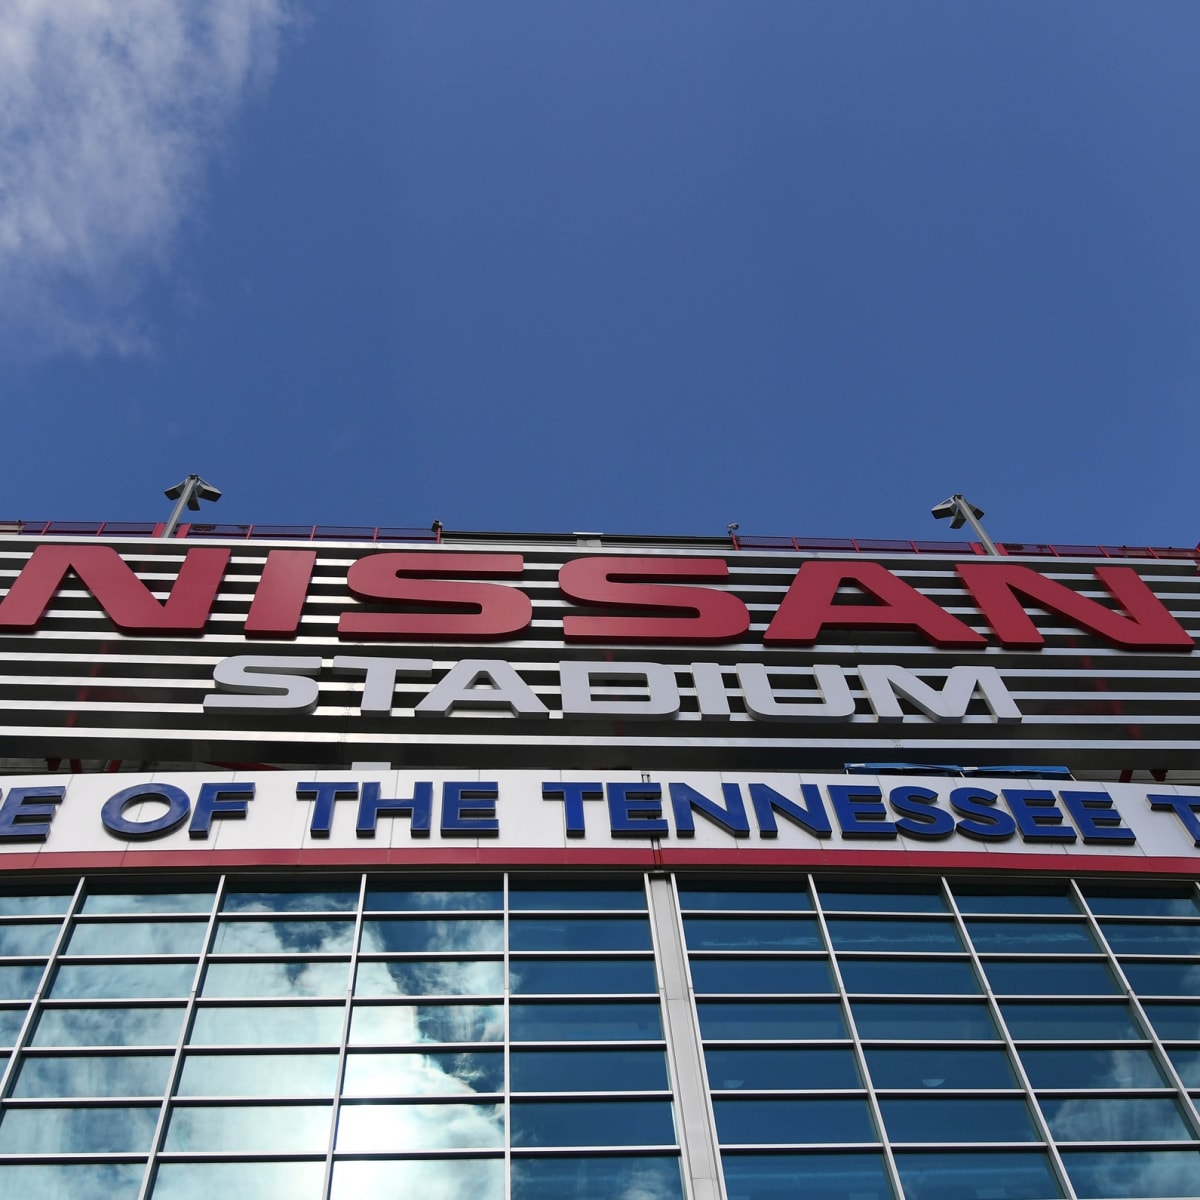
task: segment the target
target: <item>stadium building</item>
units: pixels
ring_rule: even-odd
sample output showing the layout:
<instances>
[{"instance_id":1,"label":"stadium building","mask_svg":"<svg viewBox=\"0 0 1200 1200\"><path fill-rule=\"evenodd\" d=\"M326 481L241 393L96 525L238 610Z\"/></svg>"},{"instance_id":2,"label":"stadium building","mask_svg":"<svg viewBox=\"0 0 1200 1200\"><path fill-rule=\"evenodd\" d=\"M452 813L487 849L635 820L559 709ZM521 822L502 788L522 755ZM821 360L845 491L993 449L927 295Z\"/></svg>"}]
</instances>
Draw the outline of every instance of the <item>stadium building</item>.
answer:
<instances>
[{"instance_id":1,"label":"stadium building","mask_svg":"<svg viewBox=\"0 0 1200 1200\"><path fill-rule=\"evenodd\" d=\"M1194 550L933 542L547 535L311 527L8 524L0 531L0 1190L15 1200L326 1200L1037 1200L1200 1196L1200 666L1200 579Z\"/></svg>"}]
</instances>

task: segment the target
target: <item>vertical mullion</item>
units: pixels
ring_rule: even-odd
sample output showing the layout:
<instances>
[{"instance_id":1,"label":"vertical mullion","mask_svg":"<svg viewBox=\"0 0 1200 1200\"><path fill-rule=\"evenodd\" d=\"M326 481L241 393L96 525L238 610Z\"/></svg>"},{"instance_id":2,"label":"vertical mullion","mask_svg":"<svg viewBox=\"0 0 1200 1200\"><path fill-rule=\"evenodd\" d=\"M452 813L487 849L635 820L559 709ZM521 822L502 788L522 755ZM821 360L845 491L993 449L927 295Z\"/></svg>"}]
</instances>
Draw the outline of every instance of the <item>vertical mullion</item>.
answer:
<instances>
[{"instance_id":1,"label":"vertical mullion","mask_svg":"<svg viewBox=\"0 0 1200 1200\"><path fill-rule=\"evenodd\" d=\"M510 873L506 870L502 875L502 896L503 990L502 994L503 1014L503 1070L504 1092L503 1104L504 1124L504 1193L506 1200L511 1195L512 1179L511 1130L512 1113L511 1098L512 1092L510 1063L511 1059L510 1008L511 989L510 982L509 915L509 895Z\"/></svg>"}]
</instances>

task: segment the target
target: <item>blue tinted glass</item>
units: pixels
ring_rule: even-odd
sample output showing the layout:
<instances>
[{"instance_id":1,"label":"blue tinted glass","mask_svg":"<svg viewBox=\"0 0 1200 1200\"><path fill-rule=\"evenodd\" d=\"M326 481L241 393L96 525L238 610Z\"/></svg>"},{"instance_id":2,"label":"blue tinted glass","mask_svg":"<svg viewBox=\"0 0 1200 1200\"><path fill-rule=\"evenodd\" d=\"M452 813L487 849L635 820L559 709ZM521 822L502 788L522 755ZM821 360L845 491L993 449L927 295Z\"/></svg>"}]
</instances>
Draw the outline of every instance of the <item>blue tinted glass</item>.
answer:
<instances>
[{"instance_id":1,"label":"blue tinted glass","mask_svg":"<svg viewBox=\"0 0 1200 1200\"><path fill-rule=\"evenodd\" d=\"M174 1046L181 1032L185 1010L181 1007L93 1008L62 1008L42 1009L32 1041L33 1046L132 1046L153 1045Z\"/></svg>"},{"instance_id":2,"label":"blue tinted glass","mask_svg":"<svg viewBox=\"0 0 1200 1200\"><path fill-rule=\"evenodd\" d=\"M966 923L972 943L980 953L1021 953L1050 954L1099 953L1099 948L1084 922L1048 921L983 921L971 920Z\"/></svg>"},{"instance_id":3,"label":"blue tinted glass","mask_svg":"<svg viewBox=\"0 0 1200 1200\"><path fill-rule=\"evenodd\" d=\"M1200 994L1200 962L1138 962L1124 961L1122 966L1128 981L1140 996L1152 995L1194 997Z\"/></svg>"},{"instance_id":4,"label":"blue tinted glass","mask_svg":"<svg viewBox=\"0 0 1200 1200\"><path fill-rule=\"evenodd\" d=\"M1145 1037L1129 1008L1123 1003L1090 1004L1006 1003L1001 1006L1003 1018L1013 1038L1019 1040L1087 1041L1092 1040L1139 1040Z\"/></svg>"},{"instance_id":5,"label":"blue tinted glass","mask_svg":"<svg viewBox=\"0 0 1200 1200\"><path fill-rule=\"evenodd\" d=\"M670 1100L627 1100L565 1101L512 1100L510 1108L512 1146L526 1148L544 1146L633 1146L674 1145L675 1137Z\"/></svg>"},{"instance_id":6,"label":"blue tinted glass","mask_svg":"<svg viewBox=\"0 0 1200 1200\"><path fill-rule=\"evenodd\" d=\"M888 1182L882 1159L879 1154L827 1153L790 1154L786 1153L750 1154L724 1152L722 1156L723 1171L729 1195L740 1200L845 1200L892 1200L894 1194Z\"/></svg>"},{"instance_id":7,"label":"blue tinted glass","mask_svg":"<svg viewBox=\"0 0 1200 1200\"><path fill-rule=\"evenodd\" d=\"M454 1042L503 1041L503 1009L499 1005L453 1004L408 1005L404 1004L370 1005L356 1004L352 1016L350 1035L351 1045L403 1043Z\"/></svg>"},{"instance_id":8,"label":"blue tinted glass","mask_svg":"<svg viewBox=\"0 0 1200 1200\"><path fill-rule=\"evenodd\" d=\"M50 1153L144 1152L150 1149L158 1116L158 1107L98 1107L9 1109L0 1120L0 1153Z\"/></svg>"},{"instance_id":9,"label":"blue tinted glass","mask_svg":"<svg viewBox=\"0 0 1200 1200\"><path fill-rule=\"evenodd\" d=\"M498 910L503 909L503 891L499 880L480 881L468 885L444 878L412 883L402 888L386 886L380 881L367 884L365 911L393 911L398 912L421 911L465 911Z\"/></svg>"},{"instance_id":10,"label":"blue tinted glass","mask_svg":"<svg viewBox=\"0 0 1200 1200\"><path fill-rule=\"evenodd\" d=\"M839 1039L848 1037L840 1004L831 1001L698 1001L697 1006L702 1037L715 1040L757 1040L761 1039L794 1040Z\"/></svg>"},{"instance_id":11,"label":"blue tinted glass","mask_svg":"<svg viewBox=\"0 0 1200 1200\"><path fill-rule=\"evenodd\" d=\"M1146 1002L1143 1007L1156 1032L1161 1038L1169 1040L1200 1040L1200 1004L1181 1004Z\"/></svg>"},{"instance_id":12,"label":"blue tinted glass","mask_svg":"<svg viewBox=\"0 0 1200 1200\"><path fill-rule=\"evenodd\" d=\"M270 920L239 919L218 921L212 952L219 954L293 954L348 953L353 947L354 923L349 919L313 920L306 919Z\"/></svg>"},{"instance_id":13,"label":"blue tinted glass","mask_svg":"<svg viewBox=\"0 0 1200 1200\"><path fill-rule=\"evenodd\" d=\"M558 910L578 911L597 910L644 910L646 906L644 889L640 880L617 886L566 888L535 888L516 886L510 887L509 906L511 911Z\"/></svg>"},{"instance_id":14,"label":"blue tinted glass","mask_svg":"<svg viewBox=\"0 0 1200 1200\"><path fill-rule=\"evenodd\" d=\"M344 1103L340 1109L335 1149L340 1152L366 1153L464 1149L502 1149L504 1144L504 1109L502 1104L492 1103L419 1104L415 1103Z\"/></svg>"},{"instance_id":15,"label":"blue tinted glass","mask_svg":"<svg viewBox=\"0 0 1200 1200\"><path fill-rule=\"evenodd\" d=\"M650 950L651 944L648 917L530 917L510 918L509 927L510 948L515 951L564 950Z\"/></svg>"},{"instance_id":16,"label":"blue tinted glass","mask_svg":"<svg viewBox=\"0 0 1200 1200\"><path fill-rule=\"evenodd\" d=\"M113 1200L134 1200L138 1197L145 1168L142 1164L74 1163L69 1164L5 1164L3 1170L6 1193L21 1200Z\"/></svg>"},{"instance_id":17,"label":"blue tinted glass","mask_svg":"<svg viewBox=\"0 0 1200 1200\"><path fill-rule=\"evenodd\" d=\"M1057 1141L1150 1141L1190 1139L1192 1136L1175 1100L1155 1097L1043 1099L1039 1102L1053 1136Z\"/></svg>"},{"instance_id":18,"label":"blue tinted glass","mask_svg":"<svg viewBox=\"0 0 1200 1200\"><path fill-rule=\"evenodd\" d=\"M42 977L44 968L40 965L0 965L0 1000L27 1000L32 998Z\"/></svg>"},{"instance_id":19,"label":"blue tinted glass","mask_svg":"<svg viewBox=\"0 0 1200 1200\"><path fill-rule=\"evenodd\" d=\"M584 1003L514 1002L509 1006L510 1036L513 1041L584 1041L659 1040L663 1037L659 1005L655 1001L608 1001Z\"/></svg>"},{"instance_id":20,"label":"blue tinted glass","mask_svg":"<svg viewBox=\"0 0 1200 1200\"><path fill-rule=\"evenodd\" d=\"M682 1200L683 1191L679 1160L673 1156L605 1156L601 1157L560 1156L545 1158L513 1158L511 1168L511 1200L614 1200L619 1197L644 1197L648 1200Z\"/></svg>"},{"instance_id":21,"label":"blue tinted glass","mask_svg":"<svg viewBox=\"0 0 1200 1200\"><path fill-rule=\"evenodd\" d=\"M1192 1088L1200 1088L1200 1050L1193 1049L1173 1048L1169 1052L1169 1056L1185 1087Z\"/></svg>"},{"instance_id":22,"label":"blue tinted glass","mask_svg":"<svg viewBox=\"0 0 1200 1200\"><path fill-rule=\"evenodd\" d=\"M1109 968L1104 962L1039 960L1035 961L987 961L984 966L994 992L1003 995L1091 995L1114 994L1120 990Z\"/></svg>"},{"instance_id":23,"label":"blue tinted glass","mask_svg":"<svg viewBox=\"0 0 1200 1200\"><path fill-rule=\"evenodd\" d=\"M52 948L60 928L59 922L21 924L0 924L0 956L46 956Z\"/></svg>"},{"instance_id":24,"label":"blue tinted glass","mask_svg":"<svg viewBox=\"0 0 1200 1200\"><path fill-rule=\"evenodd\" d=\"M176 1105L170 1114L164 1148L168 1151L295 1153L325 1147L328 1141L332 1107L326 1103L282 1106L198 1106Z\"/></svg>"},{"instance_id":25,"label":"blue tinted glass","mask_svg":"<svg viewBox=\"0 0 1200 1200\"><path fill-rule=\"evenodd\" d=\"M0 1009L0 1047L6 1047L14 1044L24 1022L26 1011L23 1007L15 1009Z\"/></svg>"},{"instance_id":26,"label":"blue tinted glass","mask_svg":"<svg viewBox=\"0 0 1200 1200\"><path fill-rule=\"evenodd\" d=\"M948 1098L881 1099L879 1103L890 1142L1013 1142L1038 1140L1029 1111L1024 1101L1016 1098Z\"/></svg>"},{"instance_id":27,"label":"blue tinted glass","mask_svg":"<svg viewBox=\"0 0 1200 1200\"><path fill-rule=\"evenodd\" d=\"M38 891L33 892L0 890L0 916L26 916L63 914L68 910L72 896L71 892Z\"/></svg>"},{"instance_id":28,"label":"blue tinted glass","mask_svg":"<svg viewBox=\"0 0 1200 1200\"><path fill-rule=\"evenodd\" d=\"M964 948L951 920L909 920L901 918L871 918L830 916L827 921L831 942L837 951L851 950L895 952L961 952Z\"/></svg>"},{"instance_id":29,"label":"blue tinted glass","mask_svg":"<svg viewBox=\"0 0 1200 1200\"><path fill-rule=\"evenodd\" d=\"M1188 924L1169 922L1125 922L1101 921L1101 927L1107 941L1116 953L1127 954L1200 955L1200 924Z\"/></svg>"},{"instance_id":30,"label":"blue tinted glass","mask_svg":"<svg viewBox=\"0 0 1200 1200\"><path fill-rule=\"evenodd\" d=\"M955 900L960 911L967 914L999 913L1063 915L1077 913L1078 907L1073 896L1068 889L1059 887L1040 889L1023 886L1019 892L1006 888L973 888L959 884L954 888Z\"/></svg>"},{"instance_id":31,"label":"blue tinted glass","mask_svg":"<svg viewBox=\"0 0 1200 1200\"><path fill-rule=\"evenodd\" d=\"M820 950L824 949L816 917L767 917L685 917L684 922L687 946L694 950L718 949L773 950Z\"/></svg>"},{"instance_id":32,"label":"blue tinted glass","mask_svg":"<svg viewBox=\"0 0 1200 1200\"><path fill-rule=\"evenodd\" d=\"M299 1096L308 1097L331 1096L336 1086L337 1055L328 1053L306 1054L219 1055L209 1054L188 1054L176 1093L181 1096Z\"/></svg>"},{"instance_id":33,"label":"blue tinted glass","mask_svg":"<svg viewBox=\"0 0 1200 1200\"><path fill-rule=\"evenodd\" d=\"M423 1157L419 1159L347 1160L334 1162L330 1200L393 1200L398 1197L416 1200L505 1200L505 1161L498 1157L443 1158ZM245 1194L253 1200L259 1200L259 1192L249 1190ZM279 1196L277 1200L294 1200L289 1194ZM195 1200L190 1192L186 1200ZM320 1190L312 1199L319 1200Z\"/></svg>"},{"instance_id":34,"label":"blue tinted glass","mask_svg":"<svg viewBox=\"0 0 1200 1200\"><path fill-rule=\"evenodd\" d=\"M981 990L970 963L964 960L939 961L935 959L905 960L841 960L840 966L845 987L850 993L893 993L926 995L949 994L978 994Z\"/></svg>"},{"instance_id":35,"label":"blue tinted glass","mask_svg":"<svg viewBox=\"0 0 1200 1200\"><path fill-rule=\"evenodd\" d=\"M1078 1195L1093 1200L1125 1200L1138 1197L1172 1197L1193 1199L1197 1194L1197 1181L1200 1177L1200 1150L1153 1150L1075 1151L1063 1150L1062 1157L1069 1177Z\"/></svg>"},{"instance_id":36,"label":"blue tinted glass","mask_svg":"<svg viewBox=\"0 0 1200 1200\"><path fill-rule=\"evenodd\" d=\"M510 961L510 984L513 994L655 993L657 987L653 961L649 959L589 959L515 960Z\"/></svg>"},{"instance_id":37,"label":"blue tinted glass","mask_svg":"<svg viewBox=\"0 0 1200 1200\"><path fill-rule=\"evenodd\" d=\"M344 1016L344 1005L240 1006L200 1007L195 1014L190 1042L197 1045L285 1045L338 1043L341 1038Z\"/></svg>"},{"instance_id":38,"label":"blue tinted glass","mask_svg":"<svg viewBox=\"0 0 1200 1200\"><path fill-rule=\"evenodd\" d=\"M767 910L778 911L808 911L813 908L811 899L806 889L782 886L775 889L754 890L738 888L704 887L689 886L681 883L679 889L680 905L685 910L718 910L741 911Z\"/></svg>"},{"instance_id":39,"label":"blue tinted glass","mask_svg":"<svg viewBox=\"0 0 1200 1200\"><path fill-rule=\"evenodd\" d=\"M962 1048L946 1049L933 1046L919 1049L879 1047L868 1048L866 1052L867 1065L874 1086L879 1089L976 1089L1015 1088L1017 1083L1006 1053L998 1048Z\"/></svg>"},{"instance_id":40,"label":"blue tinted glass","mask_svg":"<svg viewBox=\"0 0 1200 1200\"><path fill-rule=\"evenodd\" d=\"M510 1055L511 1089L520 1092L539 1092L638 1091L667 1090L669 1086L664 1052L660 1050L611 1048L602 1050L513 1050Z\"/></svg>"},{"instance_id":41,"label":"blue tinted glass","mask_svg":"<svg viewBox=\"0 0 1200 1200\"><path fill-rule=\"evenodd\" d=\"M856 1089L862 1086L853 1052L849 1048L777 1047L766 1048L706 1048L705 1055L710 1087L715 1090L801 1090Z\"/></svg>"},{"instance_id":42,"label":"blue tinted glass","mask_svg":"<svg viewBox=\"0 0 1200 1200\"><path fill-rule=\"evenodd\" d=\"M939 888L938 887L892 888L876 890L823 887L818 888L822 908L828 912L947 912L946 904Z\"/></svg>"},{"instance_id":43,"label":"blue tinted glass","mask_svg":"<svg viewBox=\"0 0 1200 1200\"><path fill-rule=\"evenodd\" d=\"M503 950L503 924L500 918L433 919L405 918L394 919L371 918L363 921L362 953L413 952L454 953L465 952L497 952Z\"/></svg>"},{"instance_id":44,"label":"blue tinted glass","mask_svg":"<svg viewBox=\"0 0 1200 1200\"><path fill-rule=\"evenodd\" d=\"M127 955L196 954L202 949L206 931L206 922L202 920L161 920L152 922L130 921L89 922L76 924L68 939L64 953L74 955Z\"/></svg>"},{"instance_id":45,"label":"blue tinted glass","mask_svg":"<svg viewBox=\"0 0 1200 1200\"><path fill-rule=\"evenodd\" d=\"M1195 888L1189 885L1181 885L1176 887L1124 889L1100 887L1084 887L1083 891L1089 907L1096 915L1111 916L1200 916L1200 906L1197 902Z\"/></svg>"},{"instance_id":46,"label":"blue tinted glass","mask_svg":"<svg viewBox=\"0 0 1200 1200\"><path fill-rule=\"evenodd\" d=\"M504 1055L498 1051L464 1051L435 1053L391 1052L376 1053L354 1052L347 1056L343 1094L360 1097L457 1095L503 1091L504 1085Z\"/></svg>"},{"instance_id":47,"label":"blue tinted glass","mask_svg":"<svg viewBox=\"0 0 1200 1200\"><path fill-rule=\"evenodd\" d=\"M110 998L150 998L187 997L197 970L193 963L166 962L149 964L112 962L99 964L76 964L59 966L48 994L55 999Z\"/></svg>"},{"instance_id":48,"label":"blue tinted glass","mask_svg":"<svg viewBox=\"0 0 1200 1200\"><path fill-rule=\"evenodd\" d=\"M289 912L348 912L357 909L359 890L358 882L319 889L259 888L252 889L231 888L226 891L222 905L222 912L284 913Z\"/></svg>"},{"instance_id":49,"label":"blue tinted glass","mask_svg":"<svg viewBox=\"0 0 1200 1200\"><path fill-rule=\"evenodd\" d=\"M26 1057L20 1067L13 1093L14 1097L135 1097L161 1095L165 1089L172 1064L171 1055L109 1055L105 1056L82 1056Z\"/></svg>"},{"instance_id":50,"label":"blue tinted glass","mask_svg":"<svg viewBox=\"0 0 1200 1200\"><path fill-rule=\"evenodd\" d=\"M1166 1086L1166 1081L1151 1051L1139 1048L1062 1048L1026 1048L1021 1051L1021 1058L1030 1081L1035 1088L1152 1088Z\"/></svg>"},{"instance_id":51,"label":"blue tinted glass","mask_svg":"<svg viewBox=\"0 0 1200 1200\"><path fill-rule=\"evenodd\" d=\"M977 1002L957 1003L898 1002L882 1001L856 1001L852 1006L854 1020L860 1036L867 1039L950 1041L967 1040L996 1040L998 1035L985 1004Z\"/></svg>"},{"instance_id":52,"label":"blue tinted glass","mask_svg":"<svg viewBox=\"0 0 1200 1200\"><path fill-rule=\"evenodd\" d=\"M823 959L808 959L692 958L690 965L694 988L697 993L764 993L783 994L828 993L834 990L829 964Z\"/></svg>"},{"instance_id":53,"label":"blue tinted glass","mask_svg":"<svg viewBox=\"0 0 1200 1200\"><path fill-rule=\"evenodd\" d=\"M911 1200L994 1200L998 1195L1007 1200L1045 1200L1063 1195L1045 1155L1036 1152L970 1151L930 1152L898 1151L895 1158L906 1196Z\"/></svg>"},{"instance_id":54,"label":"blue tinted glass","mask_svg":"<svg viewBox=\"0 0 1200 1200\"><path fill-rule=\"evenodd\" d=\"M869 1142L878 1141L866 1100L858 1098L787 1098L761 1099L717 1098L713 1102L719 1140L723 1145L814 1144Z\"/></svg>"},{"instance_id":55,"label":"blue tinted glass","mask_svg":"<svg viewBox=\"0 0 1200 1200\"><path fill-rule=\"evenodd\" d=\"M236 1200L246 1197L255 1200L321 1200L324 1188L324 1162L205 1162L161 1163L157 1169L152 1195L154 1200L196 1200L197 1196L221 1196ZM355 1200L364 1200L360 1194Z\"/></svg>"},{"instance_id":56,"label":"blue tinted glass","mask_svg":"<svg viewBox=\"0 0 1200 1200\"><path fill-rule=\"evenodd\" d=\"M250 962L210 963L206 968L200 994L206 997L264 997L339 996L345 993L349 977L349 962L292 960L276 961L257 961Z\"/></svg>"},{"instance_id":57,"label":"blue tinted glass","mask_svg":"<svg viewBox=\"0 0 1200 1200\"><path fill-rule=\"evenodd\" d=\"M354 995L371 997L441 995L502 995L504 988L504 965L502 960L410 959L393 959L385 961L359 961Z\"/></svg>"},{"instance_id":58,"label":"blue tinted glass","mask_svg":"<svg viewBox=\"0 0 1200 1200\"><path fill-rule=\"evenodd\" d=\"M211 911L215 893L210 887L194 891L179 891L175 890L131 892L90 892L84 900L81 911L86 914L165 913L207 913Z\"/></svg>"}]
</instances>

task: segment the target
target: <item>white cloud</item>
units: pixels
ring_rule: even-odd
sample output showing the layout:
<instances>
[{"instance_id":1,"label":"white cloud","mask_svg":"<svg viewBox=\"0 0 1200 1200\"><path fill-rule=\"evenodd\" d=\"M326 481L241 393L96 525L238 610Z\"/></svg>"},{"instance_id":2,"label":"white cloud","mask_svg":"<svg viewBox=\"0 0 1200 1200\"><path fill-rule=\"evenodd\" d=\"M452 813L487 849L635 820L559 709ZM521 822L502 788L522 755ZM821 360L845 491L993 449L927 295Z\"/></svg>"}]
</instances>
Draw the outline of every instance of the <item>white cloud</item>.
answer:
<instances>
[{"instance_id":1,"label":"white cloud","mask_svg":"<svg viewBox=\"0 0 1200 1200\"><path fill-rule=\"evenodd\" d=\"M136 351L147 344L136 304L145 286L166 267L179 230L198 203L206 164L248 91L263 84L273 73L280 33L291 20L292 0L0 0L0 320L6 342L36 353Z\"/></svg>"}]
</instances>

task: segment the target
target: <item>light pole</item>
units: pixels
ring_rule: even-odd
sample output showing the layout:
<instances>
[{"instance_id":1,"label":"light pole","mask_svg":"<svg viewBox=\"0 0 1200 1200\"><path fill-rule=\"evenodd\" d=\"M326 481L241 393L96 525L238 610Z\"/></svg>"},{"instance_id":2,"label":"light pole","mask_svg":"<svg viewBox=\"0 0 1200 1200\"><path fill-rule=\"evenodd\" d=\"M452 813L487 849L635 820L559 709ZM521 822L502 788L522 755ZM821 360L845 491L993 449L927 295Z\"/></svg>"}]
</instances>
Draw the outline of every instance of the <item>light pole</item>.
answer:
<instances>
[{"instance_id":1,"label":"light pole","mask_svg":"<svg viewBox=\"0 0 1200 1200\"><path fill-rule=\"evenodd\" d=\"M221 498L221 491L204 480L198 474L190 474L186 479L165 491L165 497L177 501L168 521L164 527L161 537L168 538L174 535L185 508L196 511L200 510L202 500L214 502Z\"/></svg>"},{"instance_id":2,"label":"light pole","mask_svg":"<svg viewBox=\"0 0 1200 1200\"><path fill-rule=\"evenodd\" d=\"M950 527L954 529L961 528L964 523L968 523L989 556L999 556L999 551L982 526L979 519L984 516L984 511L968 502L962 494L954 494L946 500L934 506L931 510L931 515L938 519L950 518Z\"/></svg>"}]
</instances>

